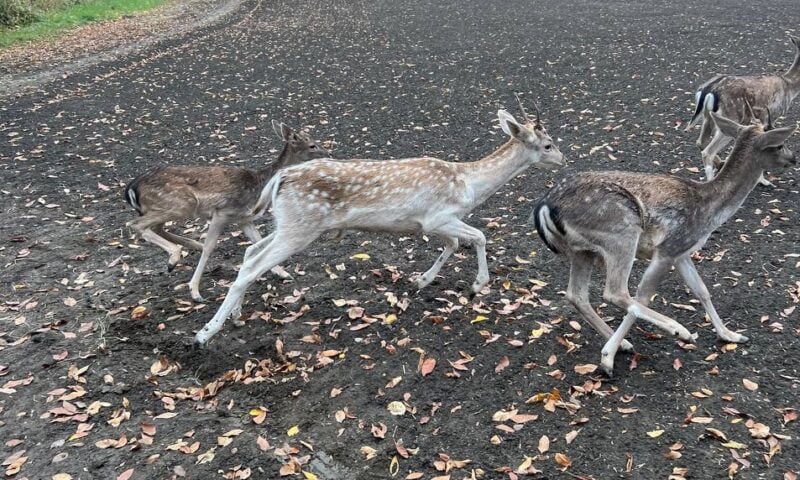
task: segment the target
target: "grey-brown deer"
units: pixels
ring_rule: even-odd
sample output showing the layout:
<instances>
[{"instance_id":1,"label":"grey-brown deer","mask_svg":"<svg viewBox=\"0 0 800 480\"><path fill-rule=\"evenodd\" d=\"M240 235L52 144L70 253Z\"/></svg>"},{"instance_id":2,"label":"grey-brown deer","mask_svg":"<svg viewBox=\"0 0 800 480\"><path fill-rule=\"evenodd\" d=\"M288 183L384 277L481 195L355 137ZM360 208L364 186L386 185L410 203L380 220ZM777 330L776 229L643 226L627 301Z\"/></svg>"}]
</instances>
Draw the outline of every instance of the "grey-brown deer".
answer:
<instances>
[{"instance_id":1,"label":"grey-brown deer","mask_svg":"<svg viewBox=\"0 0 800 480\"><path fill-rule=\"evenodd\" d=\"M716 127L726 135L736 139L732 152L717 176L710 183L701 183L672 176L618 171L581 173L561 180L535 207L531 216L539 234L550 250L565 255L571 263L567 297L584 319L608 340L602 351L601 365L608 375L612 374L617 349L632 350L632 345L623 339L637 318L648 321L685 341L694 341L695 336L676 321L651 309L648 305L660 282L674 265L690 290L701 302L719 338L727 342L744 342L748 338L727 328L713 306L709 293L691 260L691 254L702 247L713 232L735 213L755 186L764 170L796 164L795 156L784 144L794 130L793 126L766 131L759 121L746 127L712 112L710 116ZM615 333L598 315L589 302L589 283L594 264L605 265L606 278L603 298L628 312ZM629 294L628 279L636 257L650 260L633 299Z\"/></svg>"},{"instance_id":2,"label":"grey-brown deer","mask_svg":"<svg viewBox=\"0 0 800 480\"><path fill-rule=\"evenodd\" d=\"M688 131L702 120L701 133L696 142L698 147L703 148L702 157L707 182L713 178L716 165L721 163L718 155L733 139L715 126L710 117L711 112L745 125L750 124L755 117L763 123L767 123L764 115L769 112L776 117L785 115L794 99L800 94L800 38L791 36L790 40L796 49L793 64L781 75L717 75L699 87L696 93L696 106L694 114L685 130ZM762 184L769 184L768 180L762 179Z\"/></svg>"},{"instance_id":3,"label":"grey-brown deer","mask_svg":"<svg viewBox=\"0 0 800 480\"><path fill-rule=\"evenodd\" d=\"M563 156L541 123L537 109L537 118L534 123L523 113L525 121L522 125L504 110L497 111L500 126L509 139L503 146L479 161L460 163L448 162L428 157L393 160L354 160L340 162L323 159L284 169L265 186L256 208L262 212L271 204L276 228L269 237L249 247L243 264L223 303L212 319L195 336L196 345L203 346L221 329L227 317L240 315L245 292L264 272L302 250L326 231L358 230L402 234L425 232L443 240L444 249L432 266L416 280L416 286L421 289L430 283L461 242L474 245L478 261L478 272L472 287L473 292L479 292L489 280L484 233L461 220L510 180L531 166L545 168L563 165Z\"/></svg>"},{"instance_id":4,"label":"grey-brown deer","mask_svg":"<svg viewBox=\"0 0 800 480\"><path fill-rule=\"evenodd\" d=\"M198 302L204 301L199 291L200 280L206 264L216 245L219 236L227 225L239 224L246 236L253 244L263 239L253 222L259 217L253 213L253 207L258 199L264 185L282 168L318 158L329 157L330 153L304 132L296 132L284 124L273 121L273 128L284 143L282 152L274 161L257 170L236 167L216 166L164 166L154 168L137 177L126 186L124 193L125 200L139 213L139 217L129 223L145 240L158 246L168 253L168 271L172 270L181 258L181 247L203 251L189 283L191 297ZM194 218L209 219L208 231L203 243L165 231L164 224ZM285 279L290 275L277 265L272 271Z\"/></svg>"}]
</instances>

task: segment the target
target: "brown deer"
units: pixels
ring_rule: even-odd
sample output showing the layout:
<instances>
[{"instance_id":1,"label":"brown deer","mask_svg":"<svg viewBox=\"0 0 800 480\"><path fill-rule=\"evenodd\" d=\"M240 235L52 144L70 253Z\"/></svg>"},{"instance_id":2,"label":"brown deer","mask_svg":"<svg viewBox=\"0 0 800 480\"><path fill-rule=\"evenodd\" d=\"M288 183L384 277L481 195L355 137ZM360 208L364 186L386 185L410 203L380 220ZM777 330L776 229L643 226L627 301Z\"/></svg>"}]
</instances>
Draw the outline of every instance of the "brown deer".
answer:
<instances>
[{"instance_id":1,"label":"brown deer","mask_svg":"<svg viewBox=\"0 0 800 480\"><path fill-rule=\"evenodd\" d=\"M717 176L706 184L672 176L618 171L587 172L563 179L536 205L531 216L539 234L551 251L564 254L571 264L567 297L586 321L608 340L602 351L601 365L609 376L613 373L614 358L618 349L630 350L634 347L623 339L637 318L648 321L685 341L693 341L695 336L674 320L650 309L648 305L660 282L674 264L690 291L700 300L720 339L729 342L745 342L746 337L727 328L713 306L709 292L694 266L691 254L702 247L713 232L736 212L756 185L764 170L796 164L795 155L783 144L794 131L793 127L765 130L760 122L746 126L711 112L711 119L723 134L736 139L732 152ZM627 314L615 333L597 314L589 303L590 277L595 264L604 264L606 275L603 299L626 310ZM650 260L634 299L629 295L628 282L633 263L636 257Z\"/></svg>"},{"instance_id":2,"label":"brown deer","mask_svg":"<svg viewBox=\"0 0 800 480\"><path fill-rule=\"evenodd\" d=\"M755 117L766 124L763 114L768 111L777 116L785 115L794 99L800 94L800 37L789 36L790 40L796 49L793 64L781 75L717 75L698 88L696 95L696 106L694 114L685 130L688 131L702 121L701 132L696 143L701 148L707 143L702 152L702 157L707 182L713 178L716 164L721 163L718 155L733 139L715 126L710 117L711 112L745 125L750 124ZM768 180L761 178L762 184L769 185Z\"/></svg>"},{"instance_id":3,"label":"brown deer","mask_svg":"<svg viewBox=\"0 0 800 480\"><path fill-rule=\"evenodd\" d=\"M220 330L228 316L239 316L245 292L264 272L305 248L326 231L356 230L405 234L424 232L440 238L446 246L431 268L417 279L416 286L421 289L430 283L461 242L475 245L478 262L478 272L472 287L473 292L479 292L489 280L484 233L461 220L510 180L532 165L542 168L564 165L563 156L540 122L537 107L537 121L532 123L524 113L525 123L520 125L506 110L497 111L500 127L510 138L503 146L479 161L463 163L448 162L428 157L393 160L353 160L342 162L323 159L284 169L265 186L256 207L257 214L263 212L271 205L276 228L269 237L248 248L243 264L223 303L212 319L196 335L195 344L202 347Z\"/></svg>"},{"instance_id":4,"label":"brown deer","mask_svg":"<svg viewBox=\"0 0 800 480\"><path fill-rule=\"evenodd\" d=\"M289 127L273 120L273 128L284 143L283 150L274 161L257 170L236 167L214 166L163 166L154 168L137 177L128 184L124 191L125 200L141 215L128 224L140 233L143 239L160 247L168 253L168 271L172 270L181 258L181 246L203 251L189 283L191 297L198 302L204 302L199 290L200 280L206 264L216 245L219 236L227 225L237 223L251 242L259 242L262 238L253 222L260 216L253 213L253 207L258 199L264 185L282 168L318 158L329 157L330 153L305 133L295 132ZM210 220L204 243L164 231L164 224L198 217ZM276 265L273 272L285 279L290 275Z\"/></svg>"}]
</instances>

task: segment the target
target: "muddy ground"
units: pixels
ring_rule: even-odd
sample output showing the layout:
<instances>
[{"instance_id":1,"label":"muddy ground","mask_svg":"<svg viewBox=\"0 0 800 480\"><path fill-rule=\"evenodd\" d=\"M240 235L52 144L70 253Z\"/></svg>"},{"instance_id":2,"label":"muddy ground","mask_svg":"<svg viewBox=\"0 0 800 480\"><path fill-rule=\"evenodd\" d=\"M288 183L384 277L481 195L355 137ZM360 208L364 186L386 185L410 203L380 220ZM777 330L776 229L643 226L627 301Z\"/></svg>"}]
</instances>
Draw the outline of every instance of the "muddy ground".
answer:
<instances>
[{"instance_id":1,"label":"muddy ground","mask_svg":"<svg viewBox=\"0 0 800 480\"><path fill-rule=\"evenodd\" d=\"M579 171L606 168L666 172L700 180L696 132L681 131L691 112L694 87L715 72L779 71L792 61L786 33L800 34L796 0L631 2L343 1L248 1L222 22L48 84L35 93L0 99L0 434L4 476L19 479L207 478L444 479L480 478L793 479L800 469L797 421L799 374L797 170L776 172L774 188L758 187L735 217L713 235L696 259L722 317L752 340L736 347L718 342L699 305L672 274L655 301L656 308L700 334L695 347L683 345L642 324L630 334L637 355L619 355L613 380L593 370L603 342L564 300L568 268L545 248L526 221L532 205L554 179ZM491 283L475 300L463 296L477 269L473 251L464 248L446 265L436 283L418 293L409 281L433 262L441 246L433 239L350 233L339 243L327 237L287 263L296 280L284 282L267 275L248 294L241 326L229 322L206 351L188 349L193 333L212 316L240 264L245 244L239 232L227 233L202 283L208 305L194 305L179 286L188 280L198 253L187 253L183 266L167 274L165 254L135 238L125 224L134 214L122 201L122 185L151 165L202 163L255 166L273 157L279 144L268 124L275 117L333 143L336 156L398 157L425 154L455 161L477 160L504 142L493 116L500 106L516 113L513 92L540 104L546 124L570 162L560 173L529 171L503 188L466 221L487 233ZM592 296L602 316L617 324L621 311L602 304L597 285ZM205 225L197 222L171 228L198 236ZM390 402L402 402L405 414L391 415ZM797 107L782 124L797 121Z\"/></svg>"}]
</instances>

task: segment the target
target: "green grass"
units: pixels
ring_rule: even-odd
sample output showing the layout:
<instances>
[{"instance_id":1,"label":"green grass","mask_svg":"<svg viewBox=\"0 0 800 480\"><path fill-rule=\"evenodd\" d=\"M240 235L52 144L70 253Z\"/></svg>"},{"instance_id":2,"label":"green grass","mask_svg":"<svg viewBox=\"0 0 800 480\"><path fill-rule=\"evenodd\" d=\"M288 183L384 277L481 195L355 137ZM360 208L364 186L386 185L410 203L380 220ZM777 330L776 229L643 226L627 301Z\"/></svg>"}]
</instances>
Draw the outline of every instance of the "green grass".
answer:
<instances>
[{"instance_id":1,"label":"green grass","mask_svg":"<svg viewBox=\"0 0 800 480\"><path fill-rule=\"evenodd\" d=\"M69 29L91 22L112 19L131 13L148 9L159 6L168 0L88 0L88 1L41 14L35 22L26 26L6 29L0 29L0 48L51 36Z\"/></svg>"}]
</instances>

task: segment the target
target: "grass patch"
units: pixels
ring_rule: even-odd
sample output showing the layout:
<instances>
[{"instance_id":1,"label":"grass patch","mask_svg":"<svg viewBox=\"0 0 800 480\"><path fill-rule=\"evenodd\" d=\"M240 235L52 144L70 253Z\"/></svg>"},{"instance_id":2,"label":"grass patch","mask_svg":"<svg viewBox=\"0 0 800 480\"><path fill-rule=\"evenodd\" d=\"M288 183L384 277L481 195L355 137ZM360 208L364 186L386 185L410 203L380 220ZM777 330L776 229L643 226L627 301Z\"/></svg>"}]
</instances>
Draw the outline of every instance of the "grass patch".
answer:
<instances>
[{"instance_id":1,"label":"grass patch","mask_svg":"<svg viewBox=\"0 0 800 480\"><path fill-rule=\"evenodd\" d=\"M60 8L38 14L36 19L28 25L10 28L0 29L0 48L19 43L26 42L54 35L69 29L91 22L112 19L131 13L148 9L159 6L168 0L88 0L81 3Z\"/></svg>"}]
</instances>

